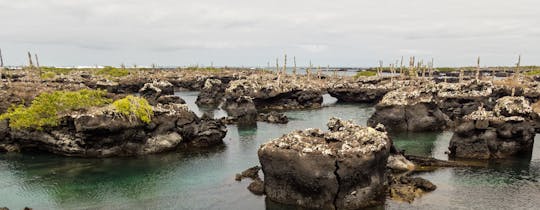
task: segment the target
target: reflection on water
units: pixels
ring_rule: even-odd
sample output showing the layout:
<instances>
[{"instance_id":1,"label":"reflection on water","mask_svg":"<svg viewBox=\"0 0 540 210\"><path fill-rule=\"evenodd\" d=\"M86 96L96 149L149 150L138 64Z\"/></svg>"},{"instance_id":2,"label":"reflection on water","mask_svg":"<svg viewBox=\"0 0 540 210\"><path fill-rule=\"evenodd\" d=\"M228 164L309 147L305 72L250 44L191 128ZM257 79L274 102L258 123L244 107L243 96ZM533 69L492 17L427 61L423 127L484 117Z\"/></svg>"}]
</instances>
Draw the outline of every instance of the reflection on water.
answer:
<instances>
[{"instance_id":1,"label":"reflection on water","mask_svg":"<svg viewBox=\"0 0 540 210\"><path fill-rule=\"evenodd\" d=\"M234 174L247 168L258 164L257 150L262 143L280 136L295 129L316 128L325 128L327 120L332 116L355 120L361 124L365 123L374 110L372 106L336 103L334 98L324 95L324 108L311 110L291 111L285 113L291 120L285 125L258 123L256 127L238 127L230 124L224 146L206 150L192 150L140 157L96 159L68 158L45 154L0 154L0 206L7 206L12 209L21 209L25 206L31 206L37 209L296 209L292 207L265 201L264 197L252 195L246 188L250 181L234 182ZM437 190L424 196L411 204L395 202L388 200L385 205L373 209L419 209L477 208L496 209L533 208L540 205L540 145L537 136L532 158L486 162L487 167L477 168L452 168L423 173L419 175L430 180L438 186ZM452 134L450 131L439 133L409 133L391 134L398 148L406 150L409 154L426 155L447 159L445 152ZM178 93L199 116L204 112L211 112L216 117L226 116L222 110L199 109L194 103L198 92L184 92Z\"/></svg>"}]
</instances>

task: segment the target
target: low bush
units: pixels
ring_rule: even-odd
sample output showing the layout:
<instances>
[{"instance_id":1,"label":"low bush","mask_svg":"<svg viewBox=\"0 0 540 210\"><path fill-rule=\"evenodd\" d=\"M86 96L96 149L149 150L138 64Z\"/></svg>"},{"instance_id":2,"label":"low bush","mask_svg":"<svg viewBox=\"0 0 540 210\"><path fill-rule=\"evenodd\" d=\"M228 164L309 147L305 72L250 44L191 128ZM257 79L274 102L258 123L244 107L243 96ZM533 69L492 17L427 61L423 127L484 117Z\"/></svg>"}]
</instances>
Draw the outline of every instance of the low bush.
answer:
<instances>
[{"instance_id":1,"label":"low bush","mask_svg":"<svg viewBox=\"0 0 540 210\"><path fill-rule=\"evenodd\" d=\"M94 90L84 89L77 91L56 91L49 93L42 93L36 97L34 99L29 107L22 105L13 106L5 113L0 116L0 120L9 119L9 126L14 129L21 129L32 128L40 130L47 126L56 126L59 124L61 114L71 111L97 106L101 106L109 103L112 101L105 97L106 92L101 90Z\"/></svg>"},{"instance_id":2,"label":"low bush","mask_svg":"<svg viewBox=\"0 0 540 210\"><path fill-rule=\"evenodd\" d=\"M153 115L153 111L147 100L143 98L129 95L124 98L114 101L112 104L116 111L117 112L127 117L134 117L140 120L145 123L150 123Z\"/></svg>"},{"instance_id":3,"label":"low bush","mask_svg":"<svg viewBox=\"0 0 540 210\"><path fill-rule=\"evenodd\" d=\"M41 79L51 79L55 78L57 74L53 72L45 72L41 74Z\"/></svg>"},{"instance_id":4,"label":"low bush","mask_svg":"<svg viewBox=\"0 0 540 210\"><path fill-rule=\"evenodd\" d=\"M358 72L355 76L355 78L362 77L376 76L377 74L376 72L372 71L362 71Z\"/></svg>"},{"instance_id":5,"label":"low bush","mask_svg":"<svg viewBox=\"0 0 540 210\"><path fill-rule=\"evenodd\" d=\"M104 68L100 69L96 72L96 74L111 77L123 77L129 75L129 71L126 69L117 68L109 66L105 66Z\"/></svg>"}]
</instances>

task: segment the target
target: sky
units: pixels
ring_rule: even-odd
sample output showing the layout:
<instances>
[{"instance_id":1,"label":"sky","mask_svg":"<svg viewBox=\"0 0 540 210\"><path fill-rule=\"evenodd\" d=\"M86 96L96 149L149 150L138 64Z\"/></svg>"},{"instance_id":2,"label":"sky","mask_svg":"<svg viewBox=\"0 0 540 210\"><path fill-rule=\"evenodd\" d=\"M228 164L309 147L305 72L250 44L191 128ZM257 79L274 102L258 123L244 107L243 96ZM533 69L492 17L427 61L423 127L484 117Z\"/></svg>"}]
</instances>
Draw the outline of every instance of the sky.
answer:
<instances>
[{"instance_id":1,"label":"sky","mask_svg":"<svg viewBox=\"0 0 540 210\"><path fill-rule=\"evenodd\" d=\"M522 55L522 65L540 64L540 1L532 0L379 0L375 1L359 0L200 0L196 1L172 0L0 0L0 44L6 65L22 65L26 63L28 51L38 54L41 65L71 66L82 65L139 65L180 66L193 65L208 66L212 63L216 66L274 66L277 58L282 62L284 53L288 55L290 66L295 55L298 66L305 66L311 60L315 66L377 66L380 59L387 65L403 57L415 56L420 59L435 60L435 66L463 66L474 65L479 55L484 66L515 65L518 55Z\"/></svg>"}]
</instances>

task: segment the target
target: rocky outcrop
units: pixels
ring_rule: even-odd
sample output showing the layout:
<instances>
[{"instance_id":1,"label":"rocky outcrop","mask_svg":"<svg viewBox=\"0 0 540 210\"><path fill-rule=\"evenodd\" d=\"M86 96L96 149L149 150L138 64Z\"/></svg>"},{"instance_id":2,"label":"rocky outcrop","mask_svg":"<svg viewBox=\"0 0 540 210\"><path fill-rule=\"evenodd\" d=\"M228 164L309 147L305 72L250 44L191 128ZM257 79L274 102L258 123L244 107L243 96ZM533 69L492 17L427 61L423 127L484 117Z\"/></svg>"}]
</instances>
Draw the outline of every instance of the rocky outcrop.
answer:
<instances>
[{"instance_id":1,"label":"rocky outcrop","mask_svg":"<svg viewBox=\"0 0 540 210\"><path fill-rule=\"evenodd\" d=\"M474 80L461 83L449 84L443 84L439 86L435 100L440 110L446 114L453 121L460 121L464 116L469 114L478 109L482 105L485 107L493 107L496 101L491 99L494 87L492 83Z\"/></svg>"},{"instance_id":2,"label":"rocky outcrop","mask_svg":"<svg viewBox=\"0 0 540 210\"><path fill-rule=\"evenodd\" d=\"M328 92L331 96L336 98L340 101L344 102L367 103L376 103L380 101L386 93L397 88L393 83L388 81L384 81L369 79L362 79L364 80L352 81L345 81L334 85L328 89Z\"/></svg>"},{"instance_id":3,"label":"rocky outcrop","mask_svg":"<svg viewBox=\"0 0 540 210\"><path fill-rule=\"evenodd\" d=\"M174 87L170 82L164 81L155 81L151 83L146 83L139 91L140 95L144 98L147 99L150 104L155 105L160 101L164 102L173 101L177 101L182 102L183 100L176 96L171 96L174 95Z\"/></svg>"},{"instance_id":4,"label":"rocky outcrop","mask_svg":"<svg viewBox=\"0 0 540 210\"><path fill-rule=\"evenodd\" d=\"M303 84L297 81L277 80L273 77L249 77L249 78L233 81L229 85L225 92L226 103L229 102L234 101L241 97L250 97L253 101L257 109L261 110L266 109L275 109L279 110L290 109L320 108L323 100L322 95L323 92L320 87L314 86L309 84Z\"/></svg>"},{"instance_id":5,"label":"rocky outcrop","mask_svg":"<svg viewBox=\"0 0 540 210\"><path fill-rule=\"evenodd\" d=\"M126 117L118 114L108 106L94 109L87 111L70 113L63 116L59 126L40 129L12 129L8 128L7 137L0 139L0 151L11 151L40 150L67 156L94 157L127 156L141 155L159 153L177 149L182 146L188 145L192 147L204 147L221 144L226 132L225 126L217 121L200 119L184 105L176 104L164 105L160 104L152 108L154 113L151 123L145 123L136 118ZM6 128L0 124L0 133L5 133Z\"/></svg>"},{"instance_id":6,"label":"rocky outcrop","mask_svg":"<svg viewBox=\"0 0 540 210\"><path fill-rule=\"evenodd\" d=\"M514 156L530 156L534 142L535 130L534 125L530 118L532 110L528 101L523 97L511 97L509 96L498 99L493 111L488 111L481 107L476 111L464 117L464 121L457 127L453 136L450 142L449 149L452 157L480 159L491 159L506 158Z\"/></svg>"},{"instance_id":7,"label":"rocky outcrop","mask_svg":"<svg viewBox=\"0 0 540 210\"><path fill-rule=\"evenodd\" d=\"M217 106L223 101L224 93L225 95L225 90L228 84L224 83L222 83L222 81L218 79L207 79L204 84L204 85L197 98L195 103L198 105Z\"/></svg>"},{"instance_id":8,"label":"rocky outcrop","mask_svg":"<svg viewBox=\"0 0 540 210\"><path fill-rule=\"evenodd\" d=\"M439 109L433 98L433 90L428 89L420 90L417 88L405 88L388 92L376 106L376 111L368 120L368 125L374 127L379 123L384 125L388 131L433 131L442 130L449 126L451 122L448 117Z\"/></svg>"},{"instance_id":9,"label":"rocky outcrop","mask_svg":"<svg viewBox=\"0 0 540 210\"><path fill-rule=\"evenodd\" d=\"M245 124L247 125L256 124L258 113L252 98L245 96L239 97L234 99L230 98L225 101L222 108L226 111L228 115L234 119L236 119L239 124Z\"/></svg>"},{"instance_id":10,"label":"rocky outcrop","mask_svg":"<svg viewBox=\"0 0 540 210\"><path fill-rule=\"evenodd\" d=\"M343 121L333 117L328 124L329 132L324 132L319 129L309 129L302 131L295 131L265 144L260 147L258 154L264 175L264 189L268 198L279 203L296 205L307 208L336 209L355 209L379 204L383 201L386 183L385 170L391 144L385 132L378 131L372 128L359 126L349 121Z\"/></svg>"},{"instance_id":11,"label":"rocky outcrop","mask_svg":"<svg viewBox=\"0 0 540 210\"><path fill-rule=\"evenodd\" d=\"M235 181L240 181L244 178L249 178L253 180L253 182L248 185L247 189L256 195L263 195L264 193L264 183L260 177L259 177L258 173L261 168L262 167L256 166L246 169L246 170L239 174L236 174Z\"/></svg>"}]
</instances>

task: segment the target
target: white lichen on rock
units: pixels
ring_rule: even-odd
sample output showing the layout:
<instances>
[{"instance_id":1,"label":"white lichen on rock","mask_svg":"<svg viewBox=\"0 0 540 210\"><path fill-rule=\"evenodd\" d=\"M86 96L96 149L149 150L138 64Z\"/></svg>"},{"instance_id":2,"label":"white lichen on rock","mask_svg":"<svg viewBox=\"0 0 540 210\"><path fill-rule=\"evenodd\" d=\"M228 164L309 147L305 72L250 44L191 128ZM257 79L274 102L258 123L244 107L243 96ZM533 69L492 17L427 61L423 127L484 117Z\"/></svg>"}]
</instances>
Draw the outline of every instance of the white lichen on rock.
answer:
<instances>
[{"instance_id":1,"label":"white lichen on rock","mask_svg":"<svg viewBox=\"0 0 540 210\"><path fill-rule=\"evenodd\" d=\"M477 121L503 121L507 122L510 121L514 121L518 122L526 120L525 117L530 115L533 111L528 101L523 97L515 97L508 96L498 99L496 104L492 111L487 111L482 105L475 111L465 116L464 115L464 120Z\"/></svg>"},{"instance_id":2,"label":"white lichen on rock","mask_svg":"<svg viewBox=\"0 0 540 210\"><path fill-rule=\"evenodd\" d=\"M526 99L522 96L518 97L507 96L501 98L497 100L497 103L494 108L494 112L499 116L505 116L507 115L514 116L518 115L527 116L533 112L532 108L528 100Z\"/></svg>"},{"instance_id":3,"label":"white lichen on rock","mask_svg":"<svg viewBox=\"0 0 540 210\"><path fill-rule=\"evenodd\" d=\"M314 153L318 153L323 155L336 156L360 155L364 155L383 150L389 143L389 139L386 132L378 131L372 128L358 125L349 120L345 121L338 118L331 118L328 123L329 132L324 132L319 129L312 128L304 130L297 130L262 145L261 149L277 148L287 150L293 150L303 154Z\"/></svg>"},{"instance_id":4,"label":"white lichen on rock","mask_svg":"<svg viewBox=\"0 0 540 210\"><path fill-rule=\"evenodd\" d=\"M286 77L279 80L272 75L253 75L243 79L235 80L230 82L229 86L226 90L226 94L234 96L250 96L254 98L258 98L273 97L278 95L282 93L290 92L295 90L312 91L320 91L325 88L326 83L321 83L321 84L306 80L302 78L294 78Z\"/></svg>"},{"instance_id":5,"label":"white lichen on rock","mask_svg":"<svg viewBox=\"0 0 540 210\"><path fill-rule=\"evenodd\" d=\"M220 85L222 84L221 80L217 79L207 79L204 84L203 89L207 89L208 90L213 89L211 88L215 85Z\"/></svg>"},{"instance_id":6,"label":"white lichen on rock","mask_svg":"<svg viewBox=\"0 0 540 210\"><path fill-rule=\"evenodd\" d=\"M480 106L477 110L465 116L464 117L465 120L496 120L500 118L496 117L493 111L488 111L482 106Z\"/></svg>"},{"instance_id":7,"label":"white lichen on rock","mask_svg":"<svg viewBox=\"0 0 540 210\"><path fill-rule=\"evenodd\" d=\"M443 98L469 98L486 97L490 96L493 92L493 88L494 86L492 82L488 81L479 81L474 80L461 83L441 83L438 88L437 96Z\"/></svg>"},{"instance_id":8,"label":"white lichen on rock","mask_svg":"<svg viewBox=\"0 0 540 210\"><path fill-rule=\"evenodd\" d=\"M395 90L387 93L383 98L379 104L379 105L384 106L391 106L398 105L396 106L402 105L402 106L418 104L419 103L429 103L433 101L433 95L434 94L417 89L405 88Z\"/></svg>"}]
</instances>

